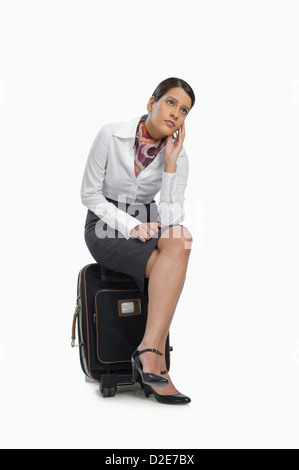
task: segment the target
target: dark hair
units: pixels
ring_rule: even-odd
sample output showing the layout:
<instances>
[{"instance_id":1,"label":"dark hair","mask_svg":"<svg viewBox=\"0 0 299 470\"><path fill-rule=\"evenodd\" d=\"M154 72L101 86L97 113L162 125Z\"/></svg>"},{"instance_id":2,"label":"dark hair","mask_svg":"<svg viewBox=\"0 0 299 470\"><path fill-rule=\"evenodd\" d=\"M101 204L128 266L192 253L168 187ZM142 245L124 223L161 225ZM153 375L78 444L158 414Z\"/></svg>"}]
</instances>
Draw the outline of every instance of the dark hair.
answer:
<instances>
[{"instance_id":1,"label":"dark hair","mask_svg":"<svg viewBox=\"0 0 299 470\"><path fill-rule=\"evenodd\" d=\"M159 84L155 90L152 95L155 97L155 102L156 102L172 88L178 87L182 87L185 91L190 97L192 102L191 108L194 106L195 102L195 95L190 85L185 81L176 77L171 77L169 78L164 80Z\"/></svg>"}]
</instances>

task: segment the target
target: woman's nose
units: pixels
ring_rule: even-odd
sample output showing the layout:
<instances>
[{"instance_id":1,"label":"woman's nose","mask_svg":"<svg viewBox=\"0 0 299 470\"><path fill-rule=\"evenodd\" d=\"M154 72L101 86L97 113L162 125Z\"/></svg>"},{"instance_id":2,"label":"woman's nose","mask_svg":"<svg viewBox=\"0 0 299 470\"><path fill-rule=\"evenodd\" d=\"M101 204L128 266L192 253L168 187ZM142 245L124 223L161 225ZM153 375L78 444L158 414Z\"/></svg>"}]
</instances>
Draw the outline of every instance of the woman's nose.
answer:
<instances>
[{"instance_id":1,"label":"woman's nose","mask_svg":"<svg viewBox=\"0 0 299 470\"><path fill-rule=\"evenodd\" d=\"M178 110L175 108L174 107L171 111L171 115L175 118L177 119L178 117Z\"/></svg>"}]
</instances>

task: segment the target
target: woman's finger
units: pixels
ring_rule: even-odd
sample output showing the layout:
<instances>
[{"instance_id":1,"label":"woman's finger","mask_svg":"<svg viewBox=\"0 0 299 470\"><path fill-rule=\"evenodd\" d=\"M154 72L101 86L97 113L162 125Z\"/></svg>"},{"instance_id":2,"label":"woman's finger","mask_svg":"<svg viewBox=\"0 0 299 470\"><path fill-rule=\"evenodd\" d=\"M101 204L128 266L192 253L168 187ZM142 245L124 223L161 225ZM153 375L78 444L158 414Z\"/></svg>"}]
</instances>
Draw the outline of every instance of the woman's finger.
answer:
<instances>
[{"instance_id":1,"label":"woman's finger","mask_svg":"<svg viewBox=\"0 0 299 470\"><path fill-rule=\"evenodd\" d=\"M143 237L143 238L147 240L149 237L149 230L147 225L146 227L141 233L141 234Z\"/></svg>"},{"instance_id":2,"label":"woman's finger","mask_svg":"<svg viewBox=\"0 0 299 470\"><path fill-rule=\"evenodd\" d=\"M150 229L155 232L159 231L158 230L158 223L154 222L151 222L150 225Z\"/></svg>"},{"instance_id":3,"label":"woman's finger","mask_svg":"<svg viewBox=\"0 0 299 470\"><path fill-rule=\"evenodd\" d=\"M150 237L153 237L157 232L155 229L151 228L150 229Z\"/></svg>"}]
</instances>

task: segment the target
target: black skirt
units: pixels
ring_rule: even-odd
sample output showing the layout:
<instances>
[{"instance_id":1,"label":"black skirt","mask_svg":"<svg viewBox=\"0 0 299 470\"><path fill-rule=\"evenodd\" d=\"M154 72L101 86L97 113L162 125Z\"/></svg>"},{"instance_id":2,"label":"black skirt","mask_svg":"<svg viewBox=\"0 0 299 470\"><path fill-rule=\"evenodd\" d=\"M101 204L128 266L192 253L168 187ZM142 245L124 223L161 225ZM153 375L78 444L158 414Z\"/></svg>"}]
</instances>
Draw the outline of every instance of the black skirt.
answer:
<instances>
[{"instance_id":1,"label":"black skirt","mask_svg":"<svg viewBox=\"0 0 299 470\"><path fill-rule=\"evenodd\" d=\"M126 239L122 233L112 228L91 211L88 209L85 226L85 240L88 248L91 254L97 263L108 269L126 274L132 277L144 296L145 292L145 275L146 265L153 251L157 246L158 241L164 231L174 225L163 226L154 237L143 242L137 238L132 238ZM148 204L139 203L127 204L121 203L121 209L127 211L130 205L130 215L135 217L143 223L148 222L158 222L158 206L154 200ZM110 202L119 207L119 202L109 198L105 198Z\"/></svg>"}]
</instances>

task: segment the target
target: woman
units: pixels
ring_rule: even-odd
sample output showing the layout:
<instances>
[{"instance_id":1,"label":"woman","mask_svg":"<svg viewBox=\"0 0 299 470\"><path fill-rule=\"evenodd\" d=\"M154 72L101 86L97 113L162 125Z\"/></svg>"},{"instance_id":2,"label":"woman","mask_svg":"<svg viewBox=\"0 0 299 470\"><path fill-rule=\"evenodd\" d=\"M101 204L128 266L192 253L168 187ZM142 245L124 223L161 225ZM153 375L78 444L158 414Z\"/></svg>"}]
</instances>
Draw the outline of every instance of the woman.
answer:
<instances>
[{"instance_id":1,"label":"woman","mask_svg":"<svg viewBox=\"0 0 299 470\"><path fill-rule=\"evenodd\" d=\"M116 122L106 124L100 130L91 148L86 165L81 188L82 202L88 209L85 227L85 240L91 254L97 262L106 268L132 276L143 293L145 278L148 278L148 318L143 340L132 356L133 382L140 376L146 397L152 393L158 402L173 404L190 403L190 398L180 393L170 379L163 354L171 323L184 283L191 249L192 235L181 223L184 218L184 196L189 170L188 157L183 147L185 136L185 120L196 100L192 88L182 79L171 77L160 83L147 103L147 115L139 116L126 123ZM153 199L161 190L159 206Z\"/></svg>"}]
</instances>

